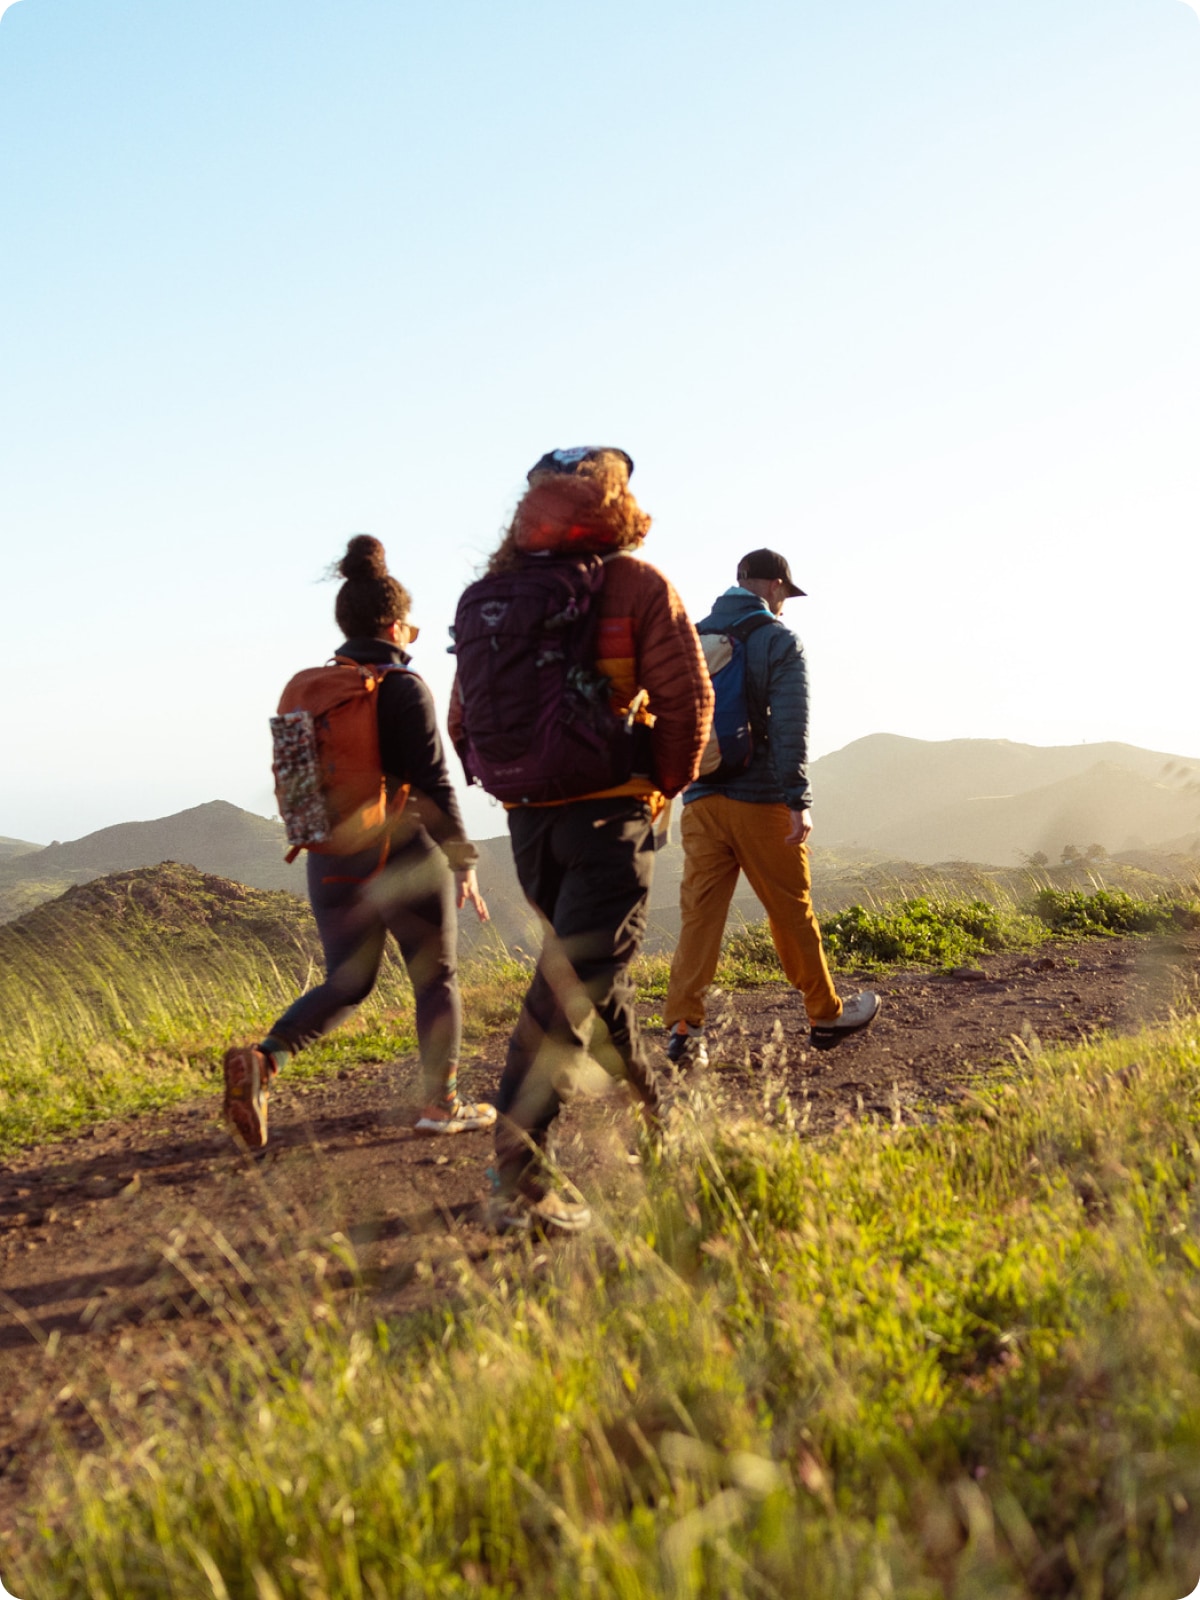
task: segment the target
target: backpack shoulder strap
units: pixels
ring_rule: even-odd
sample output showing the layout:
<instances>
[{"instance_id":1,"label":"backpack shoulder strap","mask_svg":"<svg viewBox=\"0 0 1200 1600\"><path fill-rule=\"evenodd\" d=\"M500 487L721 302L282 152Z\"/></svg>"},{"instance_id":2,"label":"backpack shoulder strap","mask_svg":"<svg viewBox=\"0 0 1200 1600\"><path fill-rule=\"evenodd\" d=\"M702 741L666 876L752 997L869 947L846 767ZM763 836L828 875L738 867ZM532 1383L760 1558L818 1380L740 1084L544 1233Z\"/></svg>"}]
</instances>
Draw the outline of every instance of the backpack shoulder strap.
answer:
<instances>
[{"instance_id":1,"label":"backpack shoulder strap","mask_svg":"<svg viewBox=\"0 0 1200 1600\"><path fill-rule=\"evenodd\" d=\"M379 681L388 673L401 672L414 677L418 676L412 668L401 663L360 663L348 657L335 655L326 662L326 666L334 665L355 668L364 679L370 678Z\"/></svg>"},{"instance_id":2,"label":"backpack shoulder strap","mask_svg":"<svg viewBox=\"0 0 1200 1600\"><path fill-rule=\"evenodd\" d=\"M381 676L381 667L377 667L373 664L360 663L348 657L335 654L325 663L326 667L336 666L334 667L353 668L364 681Z\"/></svg>"},{"instance_id":3,"label":"backpack shoulder strap","mask_svg":"<svg viewBox=\"0 0 1200 1600\"><path fill-rule=\"evenodd\" d=\"M754 614L729 628L725 631L744 643L749 637L763 626L776 623L778 619L768 611Z\"/></svg>"},{"instance_id":4,"label":"backpack shoulder strap","mask_svg":"<svg viewBox=\"0 0 1200 1600\"><path fill-rule=\"evenodd\" d=\"M769 736L769 729L764 707L760 702L760 690L747 670L745 690L752 735L755 744L765 744ZM765 626L780 621L771 612L755 612L726 631L745 646L749 637Z\"/></svg>"},{"instance_id":5,"label":"backpack shoulder strap","mask_svg":"<svg viewBox=\"0 0 1200 1600\"><path fill-rule=\"evenodd\" d=\"M733 637L744 643L746 639L764 625L778 621L769 611L754 614L733 625L723 627L697 628L697 632L702 636L724 636Z\"/></svg>"}]
</instances>

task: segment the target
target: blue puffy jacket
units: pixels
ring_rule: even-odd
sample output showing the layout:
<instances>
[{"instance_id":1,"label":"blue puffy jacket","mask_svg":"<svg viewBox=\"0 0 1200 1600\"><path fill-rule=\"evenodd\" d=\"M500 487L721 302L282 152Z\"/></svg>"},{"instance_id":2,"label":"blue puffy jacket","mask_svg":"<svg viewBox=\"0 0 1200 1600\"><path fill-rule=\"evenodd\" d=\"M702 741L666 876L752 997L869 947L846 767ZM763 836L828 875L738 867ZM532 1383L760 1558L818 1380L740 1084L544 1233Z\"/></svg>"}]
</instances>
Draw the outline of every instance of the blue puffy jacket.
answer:
<instances>
[{"instance_id":1,"label":"blue puffy jacket","mask_svg":"<svg viewBox=\"0 0 1200 1600\"><path fill-rule=\"evenodd\" d=\"M684 805L708 794L721 793L735 800L757 803L783 803L797 811L810 806L812 797L807 775L808 751L808 684L804 649L798 637L777 618L774 626L757 628L745 642L748 694L753 726L767 729L766 740L756 738L754 754L749 768L732 781L718 786L698 780L683 791ZM720 632L767 608L759 597L737 586L719 596L710 614L696 625L698 632Z\"/></svg>"}]
</instances>

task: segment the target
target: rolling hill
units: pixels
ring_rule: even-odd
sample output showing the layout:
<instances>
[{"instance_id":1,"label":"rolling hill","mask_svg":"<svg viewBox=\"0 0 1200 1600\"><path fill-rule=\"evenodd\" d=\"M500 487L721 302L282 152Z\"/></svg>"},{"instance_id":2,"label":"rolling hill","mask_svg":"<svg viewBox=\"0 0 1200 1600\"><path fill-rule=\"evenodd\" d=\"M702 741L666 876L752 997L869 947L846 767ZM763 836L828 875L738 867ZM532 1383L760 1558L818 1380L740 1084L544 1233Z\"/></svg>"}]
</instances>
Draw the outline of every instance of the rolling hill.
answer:
<instances>
[{"instance_id":1,"label":"rolling hill","mask_svg":"<svg viewBox=\"0 0 1200 1600\"><path fill-rule=\"evenodd\" d=\"M198 869L263 888L288 889L297 881L297 869L283 863L286 847L282 825L217 799L158 820L120 823L66 843L57 842L19 857L19 871L47 876L83 871L98 874L130 870L165 860L184 860Z\"/></svg>"},{"instance_id":2,"label":"rolling hill","mask_svg":"<svg viewBox=\"0 0 1200 1600\"><path fill-rule=\"evenodd\" d=\"M1118 743L1043 748L1001 740L964 739L934 742L876 733L813 763L815 844L825 884L840 863L887 862L923 865L965 861L1010 869L1038 851L1058 863L1065 846L1100 846L1111 854L1144 850L1200 856L1200 761ZM41 848L18 840L0 839L0 921L11 919L72 886L108 874L174 861L259 889L304 894L304 862L286 865L282 824L218 800L164 818L109 827L72 841ZM506 942L536 948L541 939L517 881L506 836L481 840L480 880L499 934ZM676 923L677 886L683 860L674 842L659 854L651 911L658 938L669 937ZM465 949L485 937L467 916L462 921ZM743 888L735 904L755 916L757 903Z\"/></svg>"},{"instance_id":3,"label":"rolling hill","mask_svg":"<svg viewBox=\"0 0 1200 1600\"><path fill-rule=\"evenodd\" d=\"M303 865L284 863L285 841L281 824L247 812L224 801L214 801L156 820L118 824L65 843L58 843L0 857L0 921L9 919L73 886L104 875L173 861L260 889L304 893Z\"/></svg>"},{"instance_id":4,"label":"rolling hill","mask_svg":"<svg viewBox=\"0 0 1200 1600\"><path fill-rule=\"evenodd\" d=\"M8 860L40 850L41 846L30 842L6 837L0 837L0 861Z\"/></svg>"},{"instance_id":5,"label":"rolling hill","mask_svg":"<svg viewBox=\"0 0 1200 1600\"><path fill-rule=\"evenodd\" d=\"M0 855L0 922L9 921L81 884L113 874L171 862L260 890L282 890L305 897L305 867L303 858L289 866L284 860L286 842L282 825L222 801L214 801L157 820L119 824L74 840L45 847L30 846L19 854ZM480 842L480 876L498 931L507 942L529 943L537 938L536 921L520 892L506 836ZM471 916L463 917L463 946L468 949L487 936Z\"/></svg>"},{"instance_id":6,"label":"rolling hill","mask_svg":"<svg viewBox=\"0 0 1200 1600\"><path fill-rule=\"evenodd\" d=\"M868 850L894 859L925 863L964 860L1008 867L1039 850L1056 862L1067 844L1083 849L1095 842L1111 853L1170 844L1177 850L1200 850L1200 761L1116 743L1043 748L1000 740L966 739L932 742L878 733L857 741L813 764L815 836L825 848Z\"/></svg>"}]
</instances>

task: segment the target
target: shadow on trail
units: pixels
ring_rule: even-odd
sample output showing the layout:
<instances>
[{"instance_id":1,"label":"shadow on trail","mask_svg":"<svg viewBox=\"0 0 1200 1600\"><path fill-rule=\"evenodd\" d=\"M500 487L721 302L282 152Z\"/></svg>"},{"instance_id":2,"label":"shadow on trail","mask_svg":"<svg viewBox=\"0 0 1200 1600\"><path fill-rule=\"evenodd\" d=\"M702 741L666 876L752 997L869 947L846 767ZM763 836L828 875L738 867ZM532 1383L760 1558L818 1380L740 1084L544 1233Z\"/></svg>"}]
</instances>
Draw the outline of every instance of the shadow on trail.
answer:
<instances>
[{"instance_id":1,"label":"shadow on trail","mask_svg":"<svg viewBox=\"0 0 1200 1600\"><path fill-rule=\"evenodd\" d=\"M298 1282L297 1262L322 1263L313 1276L326 1291L397 1291L411 1283L426 1255L419 1250L403 1260L377 1265L342 1260L341 1249L329 1239L289 1226L276 1235L260 1224L251 1238L232 1241L200 1224L201 1242L184 1250L167 1241L154 1241L145 1255L105 1264L102 1268L44 1277L0 1289L0 1352L46 1342L54 1333L64 1340L150 1322L216 1315L234 1301L257 1304ZM339 1237L357 1250L393 1241L422 1242L435 1238L458 1243L458 1258L475 1264L489 1256L488 1246L471 1248L459 1229L482 1223L482 1206L476 1200L366 1218L339 1231ZM191 1235L186 1223L176 1234Z\"/></svg>"}]
</instances>

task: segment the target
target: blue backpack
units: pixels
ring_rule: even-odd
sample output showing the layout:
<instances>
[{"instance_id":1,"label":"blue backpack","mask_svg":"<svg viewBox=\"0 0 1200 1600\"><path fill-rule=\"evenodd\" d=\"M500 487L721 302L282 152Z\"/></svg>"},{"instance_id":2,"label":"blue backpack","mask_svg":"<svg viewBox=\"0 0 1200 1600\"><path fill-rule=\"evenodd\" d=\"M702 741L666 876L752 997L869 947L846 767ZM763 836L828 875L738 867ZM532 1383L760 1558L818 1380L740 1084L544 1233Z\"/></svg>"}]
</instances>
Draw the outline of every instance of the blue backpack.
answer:
<instances>
[{"instance_id":1,"label":"blue backpack","mask_svg":"<svg viewBox=\"0 0 1200 1600\"><path fill-rule=\"evenodd\" d=\"M715 696L715 704L712 728L701 758L697 782L718 786L733 781L749 767L754 753L756 736L748 697L745 641L759 628L776 621L769 612L755 614L723 632L703 632L699 634ZM760 742L765 736L765 729L759 728L756 733Z\"/></svg>"}]
</instances>

